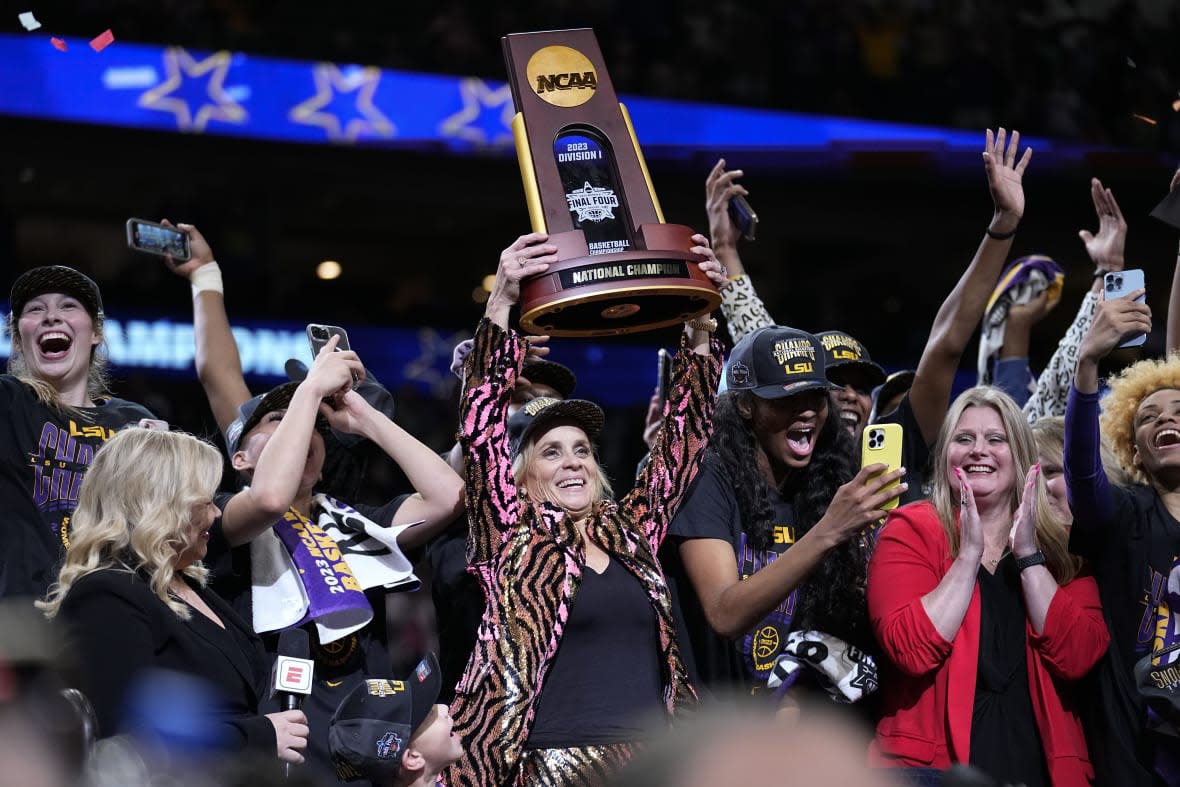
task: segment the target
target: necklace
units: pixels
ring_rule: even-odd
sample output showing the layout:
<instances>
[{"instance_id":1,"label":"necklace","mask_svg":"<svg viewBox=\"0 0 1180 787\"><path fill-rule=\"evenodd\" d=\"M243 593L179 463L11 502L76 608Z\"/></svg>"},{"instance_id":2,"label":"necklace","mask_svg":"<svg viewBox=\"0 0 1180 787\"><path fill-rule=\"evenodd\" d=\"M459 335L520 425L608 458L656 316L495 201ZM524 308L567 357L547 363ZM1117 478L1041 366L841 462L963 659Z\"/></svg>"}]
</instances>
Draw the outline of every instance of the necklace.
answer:
<instances>
[{"instance_id":1,"label":"necklace","mask_svg":"<svg viewBox=\"0 0 1180 787\"><path fill-rule=\"evenodd\" d=\"M994 570L1000 561L1009 554L1009 550L1005 549L999 557L982 561L989 569Z\"/></svg>"}]
</instances>

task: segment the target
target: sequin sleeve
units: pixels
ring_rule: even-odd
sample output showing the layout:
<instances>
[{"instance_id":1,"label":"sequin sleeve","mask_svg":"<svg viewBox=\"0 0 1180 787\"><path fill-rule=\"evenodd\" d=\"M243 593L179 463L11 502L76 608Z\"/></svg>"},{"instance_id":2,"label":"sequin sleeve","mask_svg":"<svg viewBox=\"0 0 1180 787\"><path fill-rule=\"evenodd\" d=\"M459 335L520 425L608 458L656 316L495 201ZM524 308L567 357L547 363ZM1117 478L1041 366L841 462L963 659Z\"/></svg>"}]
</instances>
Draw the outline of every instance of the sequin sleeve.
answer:
<instances>
[{"instance_id":1,"label":"sequin sleeve","mask_svg":"<svg viewBox=\"0 0 1180 787\"><path fill-rule=\"evenodd\" d=\"M526 348L523 338L516 332L503 329L486 318L480 322L474 337L474 346L465 363L465 385L461 408L460 442L463 450L466 486L466 504L471 526L467 549L468 564L473 566L492 560L508 530L519 518L521 505L512 471L507 430L507 410Z\"/></svg>"},{"instance_id":2,"label":"sequin sleeve","mask_svg":"<svg viewBox=\"0 0 1180 787\"><path fill-rule=\"evenodd\" d=\"M651 452L651 459L641 473L633 490L622 502L623 514L641 525L653 551L657 550L687 490L699 469L701 457L710 435L724 349L716 337L711 340L711 353L707 356L698 355L688 345L686 337L682 334L680 349L674 358L669 396L664 408L663 423Z\"/></svg>"}]
</instances>

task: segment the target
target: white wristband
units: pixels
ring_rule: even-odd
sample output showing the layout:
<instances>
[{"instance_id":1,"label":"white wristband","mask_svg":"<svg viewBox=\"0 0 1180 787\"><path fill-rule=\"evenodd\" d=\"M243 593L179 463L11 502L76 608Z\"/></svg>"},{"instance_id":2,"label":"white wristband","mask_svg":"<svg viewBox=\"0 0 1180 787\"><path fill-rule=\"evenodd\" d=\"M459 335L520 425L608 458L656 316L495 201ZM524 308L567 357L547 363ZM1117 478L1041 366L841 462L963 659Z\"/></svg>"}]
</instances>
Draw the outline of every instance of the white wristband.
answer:
<instances>
[{"instance_id":1,"label":"white wristband","mask_svg":"<svg viewBox=\"0 0 1180 787\"><path fill-rule=\"evenodd\" d=\"M196 298L199 293L205 291L212 291L222 294L224 293L223 282L219 265L215 262L210 262L195 269L190 278L193 298Z\"/></svg>"}]
</instances>

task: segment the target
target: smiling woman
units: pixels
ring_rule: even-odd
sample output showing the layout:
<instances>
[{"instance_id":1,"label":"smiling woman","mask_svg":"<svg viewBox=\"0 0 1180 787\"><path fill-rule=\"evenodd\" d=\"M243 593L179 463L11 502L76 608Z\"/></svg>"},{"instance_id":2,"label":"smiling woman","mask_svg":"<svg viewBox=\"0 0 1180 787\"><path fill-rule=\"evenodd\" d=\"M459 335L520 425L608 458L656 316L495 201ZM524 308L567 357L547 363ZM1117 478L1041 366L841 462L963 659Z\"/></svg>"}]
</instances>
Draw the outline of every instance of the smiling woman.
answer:
<instances>
[{"instance_id":1,"label":"smiling woman","mask_svg":"<svg viewBox=\"0 0 1180 787\"><path fill-rule=\"evenodd\" d=\"M670 719L697 699L687 679L673 627L669 590L656 554L682 498L697 471L707 436L720 363L720 347L706 330L687 322L673 366L668 403L648 464L631 492L616 502L594 452L604 421L603 411L592 401L536 397L508 415L529 343L507 325L509 312L519 299L521 279L547 271L557 249L540 233L523 236L503 251L493 287L466 363L461 432L470 526L466 559L487 600L474 651L456 688L452 711L467 754L445 774L448 785L568 785L606 782L629 759L636 743L648 734L649 719ZM720 287L725 279L703 236L694 236L700 267Z\"/></svg>"},{"instance_id":2,"label":"smiling woman","mask_svg":"<svg viewBox=\"0 0 1180 787\"><path fill-rule=\"evenodd\" d=\"M1065 420L1065 475L1074 517L1069 548L1087 559L1096 576L1110 623L1112 647L1096 672L1090 735L1104 744L1096 747L1098 783L1140 784L1180 782L1180 749L1175 745L1180 706L1154 700L1136 676L1180 663L1180 562L1180 357L1138 361L1111 379L1100 417L1098 365L1129 333L1151 330L1150 310L1131 295L1100 302L1080 349L1075 384L1067 404ZM1123 485L1102 466L1100 448L1102 436L1108 439L1121 467L1132 481ZM1174 698L1176 682L1165 681Z\"/></svg>"},{"instance_id":3,"label":"smiling woman","mask_svg":"<svg viewBox=\"0 0 1180 787\"><path fill-rule=\"evenodd\" d=\"M871 622L882 652L881 703L873 759L882 766L940 770L965 761L987 772L997 783L1035 785L1089 785L1094 777L1078 712L1080 680L1105 653L1109 640L1094 578L1080 573L1081 561L1067 552L1065 526L1051 505L1036 460L1036 446L1031 429L1014 401L998 389L982 386L963 391L947 412L935 448L932 499L902 507L890 514L869 567L867 597Z\"/></svg>"},{"instance_id":4,"label":"smiling woman","mask_svg":"<svg viewBox=\"0 0 1180 787\"><path fill-rule=\"evenodd\" d=\"M0 446L0 498L7 504L0 535L7 547L0 554L0 597L44 594L69 541L71 515L77 503L80 483L96 451L118 429L152 415L145 407L107 395L104 371L102 300L97 285L84 274L66 266L48 266L27 271L12 285L8 329L12 344L7 374L0 376L0 424L4 430Z\"/></svg>"}]
</instances>

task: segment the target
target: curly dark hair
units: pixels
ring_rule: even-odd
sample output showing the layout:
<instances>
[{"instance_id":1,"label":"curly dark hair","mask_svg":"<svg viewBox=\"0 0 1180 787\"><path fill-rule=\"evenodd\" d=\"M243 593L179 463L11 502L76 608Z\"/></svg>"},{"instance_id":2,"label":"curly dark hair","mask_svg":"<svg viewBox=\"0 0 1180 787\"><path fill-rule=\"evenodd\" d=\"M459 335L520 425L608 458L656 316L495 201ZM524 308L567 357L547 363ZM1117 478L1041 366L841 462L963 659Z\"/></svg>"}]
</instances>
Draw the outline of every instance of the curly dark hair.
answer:
<instances>
[{"instance_id":1,"label":"curly dark hair","mask_svg":"<svg viewBox=\"0 0 1180 787\"><path fill-rule=\"evenodd\" d=\"M852 538L831 550L812 572L803 586L793 628L822 630L863 648L871 647L872 639L864 594L868 554L860 539ZM759 550L771 549L774 522L770 482L757 470L760 447L750 421L740 415L736 402L745 392L728 392L718 397L710 452L735 492L743 529L751 546ZM851 480L858 470L853 440L838 418L829 415L820 431L812 457L805 470L791 473L779 493L793 505L797 535L801 537L821 519L839 487ZM837 412L835 403L829 398L829 413Z\"/></svg>"}]
</instances>

